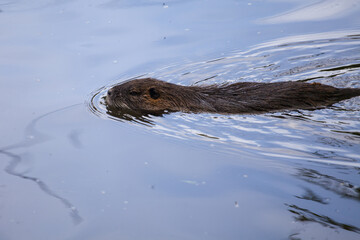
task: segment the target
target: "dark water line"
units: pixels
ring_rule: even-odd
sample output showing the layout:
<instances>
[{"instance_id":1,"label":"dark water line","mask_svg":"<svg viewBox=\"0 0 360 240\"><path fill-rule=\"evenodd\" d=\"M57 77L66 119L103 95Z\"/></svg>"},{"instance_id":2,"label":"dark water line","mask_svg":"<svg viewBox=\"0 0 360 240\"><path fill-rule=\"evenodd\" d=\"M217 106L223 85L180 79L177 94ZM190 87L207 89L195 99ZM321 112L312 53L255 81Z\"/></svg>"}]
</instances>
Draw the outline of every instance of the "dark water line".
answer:
<instances>
[{"instance_id":1,"label":"dark water line","mask_svg":"<svg viewBox=\"0 0 360 240\"><path fill-rule=\"evenodd\" d=\"M353 131L355 132L347 131L333 130L332 129L333 132L342 133L349 134L353 135L358 138L359 136L360 138L360 132Z\"/></svg>"},{"instance_id":2,"label":"dark water line","mask_svg":"<svg viewBox=\"0 0 360 240\"><path fill-rule=\"evenodd\" d=\"M220 58L215 59L207 61L205 62L207 63L211 63L219 61L226 59L226 57L222 57Z\"/></svg>"},{"instance_id":3,"label":"dark water line","mask_svg":"<svg viewBox=\"0 0 360 240\"><path fill-rule=\"evenodd\" d=\"M320 70L320 72L327 71L333 71L342 70L351 69L355 69L360 68L360 64L352 64L350 65L342 66L333 68L325 69Z\"/></svg>"},{"instance_id":4,"label":"dark water line","mask_svg":"<svg viewBox=\"0 0 360 240\"><path fill-rule=\"evenodd\" d=\"M318 223L324 226L324 227L328 227L333 229L340 228L349 231L357 233L360 233L360 229L356 226L336 221L333 219L327 216L315 213L307 209L299 207L299 206L291 204L284 204L288 207L288 211L294 214L295 215L294 217L295 221L306 223L307 222L313 222Z\"/></svg>"},{"instance_id":5,"label":"dark water line","mask_svg":"<svg viewBox=\"0 0 360 240\"><path fill-rule=\"evenodd\" d=\"M355 200L360 201L360 187L347 181L328 175L324 174L312 169L302 168L299 169L295 176L307 182L317 185L342 197L350 198Z\"/></svg>"},{"instance_id":6,"label":"dark water line","mask_svg":"<svg viewBox=\"0 0 360 240\"><path fill-rule=\"evenodd\" d=\"M4 170L9 174L15 176L28 180L35 182L42 191L48 195L53 197L59 200L65 207L69 209L71 218L72 218L74 224L76 225L82 222L83 220L78 211L70 201L61 196L57 194L52 190L50 188L46 183L38 178L25 175L25 174L20 173L15 170L18 164L20 164L22 160L20 156L12 153L1 150L0 149L0 153L1 153L8 156L8 157L12 159L8 165L6 166Z\"/></svg>"},{"instance_id":7,"label":"dark water line","mask_svg":"<svg viewBox=\"0 0 360 240\"><path fill-rule=\"evenodd\" d=\"M195 82L193 85L200 84L198 83L204 82L211 79L215 78L219 75L216 75L209 77Z\"/></svg>"},{"instance_id":8,"label":"dark water line","mask_svg":"<svg viewBox=\"0 0 360 240\"><path fill-rule=\"evenodd\" d=\"M7 150L19 148L30 147L35 145L46 141L51 138L36 130L36 125L38 121L50 115L58 112L63 111L82 104L80 103L61 108L42 115L34 119L29 123L25 129L25 135L24 140L14 144L4 147L0 149L0 153L6 155L11 159L8 165L4 169L4 171L11 175L35 182L42 191L46 194L59 200L65 207L69 209L71 218L72 218L74 224L76 225L82 222L83 220L75 206L71 202L65 198L57 194L43 181L38 178L25 175L16 171L16 167L21 163L22 159L20 156L10 152ZM32 139L28 139L26 136L30 134L35 137Z\"/></svg>"},{"instance_id":9,"label":"dark water line","mask_svg":"<svg viewBox=\"0 0 360 240\"><path fill-rule=\"evenodd\" d=\"M36 125L38 121L46 117L55 113L63 111L79 105L82 105L82 103L78 103L55 110L42 115L32 120L26 127L24 132L25 132L24 140L17 143L0 148L0 151L4 151L17 148L30 147L37 144L44 142L50 139L50 137L36 130ZM31 139L30 139L26 136L38 136Z\"/></svg>"}]
</instances>

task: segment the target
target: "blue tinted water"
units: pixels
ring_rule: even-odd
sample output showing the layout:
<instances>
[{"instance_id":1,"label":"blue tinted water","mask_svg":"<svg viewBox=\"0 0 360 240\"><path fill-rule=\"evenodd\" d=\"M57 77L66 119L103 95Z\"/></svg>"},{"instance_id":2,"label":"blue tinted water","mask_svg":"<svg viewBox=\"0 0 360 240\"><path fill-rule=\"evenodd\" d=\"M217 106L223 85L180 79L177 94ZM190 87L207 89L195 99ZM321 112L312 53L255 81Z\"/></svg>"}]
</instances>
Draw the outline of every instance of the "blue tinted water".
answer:
<instances>
[{"instance_id":1,"label":"blue tinted water","mask_svg":"<svg viewBox=\"0 0 360 240\"><path fill-rule=\"evenodd\" d=\"M55 1L44 0L35 2L21 1L0 2L0 83L1 109L0 168L0 239L358 239L360 231L359 191L360 143L360 99L356 98L338 103L329 108L313 111L300 110L258 115L230 115L174 113L159 117L150 116L142 119L120 119L107 114L102 99L108 88L117 83L138 76L148 76L183 85L249 81L267 82L297 80L322 83L340 87L360 87L360 38L359 19L360 3L354 0L292 1L94 1Z\"/></svg>"}]
</instances>

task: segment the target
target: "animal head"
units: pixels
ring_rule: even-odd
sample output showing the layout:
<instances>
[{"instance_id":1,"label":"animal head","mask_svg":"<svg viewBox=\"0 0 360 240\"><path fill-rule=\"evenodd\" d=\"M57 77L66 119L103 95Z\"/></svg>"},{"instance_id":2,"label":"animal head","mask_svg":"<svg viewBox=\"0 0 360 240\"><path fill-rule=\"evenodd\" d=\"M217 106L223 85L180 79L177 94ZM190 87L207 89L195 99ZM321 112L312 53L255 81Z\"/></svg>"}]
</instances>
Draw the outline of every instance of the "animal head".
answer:
<instances>
[{"instance_id":1,"label":"animal head","mask_svg":"<svg viewBox=\"0 0 360 240\"><path fill-rule=\"evenodd\" d=\"M106 104L110 109L123 110L130 110L138 112L148 112L146 113L169 111L177 111L181 110L181 105L182 101L179 97L184 87L151 78L145 78L141 79L135 79L112 87L108 92L106 98Z\"/></svg>"}]
</instances>

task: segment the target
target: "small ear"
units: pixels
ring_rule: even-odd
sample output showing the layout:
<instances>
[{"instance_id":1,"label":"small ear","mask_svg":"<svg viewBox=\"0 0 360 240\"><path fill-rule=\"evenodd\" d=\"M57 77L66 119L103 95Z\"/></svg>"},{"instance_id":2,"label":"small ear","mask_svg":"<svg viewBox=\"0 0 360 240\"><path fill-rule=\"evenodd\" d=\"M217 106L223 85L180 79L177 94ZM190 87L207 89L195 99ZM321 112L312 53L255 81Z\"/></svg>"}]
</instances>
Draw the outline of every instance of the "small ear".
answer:
<instances>
[{"instance_id":1,"label":"small ear","mask_svg":"<svg viewBox=\"0 0 360 240\"><path fill-rule=\"evenodd\" d=\"M160 93L154 88L150 88L149 91L150 97L153 99L158 99L160 97Z\"/></svg>"},{"instance_id":2,"label":"small ear","mask_svg":"<svg viewBox=\"0 0 360 240\"><path fill-rule=\"evenodd\" d=\"M135 88L131 88L133 89L130 89L128 93L133 96L137 96L141 94L141 92L137 89Z\"/></svg>"}]
</instances>

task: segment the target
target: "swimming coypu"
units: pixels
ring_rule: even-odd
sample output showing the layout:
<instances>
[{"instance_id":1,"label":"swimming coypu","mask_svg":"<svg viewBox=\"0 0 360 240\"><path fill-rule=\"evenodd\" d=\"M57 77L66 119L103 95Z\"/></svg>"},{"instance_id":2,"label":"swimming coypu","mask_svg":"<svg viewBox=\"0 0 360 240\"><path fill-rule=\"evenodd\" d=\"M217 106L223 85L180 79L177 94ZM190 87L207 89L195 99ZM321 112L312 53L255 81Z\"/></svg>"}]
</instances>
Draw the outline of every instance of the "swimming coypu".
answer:
<instances>
[{"instance_id":1,"label":"swimming coypu","mask_svg":"<svg viewBox=\"0 0 360 240\"><path fill-rule=\"evenodd\" d=\"M112 87L108 92L105 100L109 110L118 111L128 111L138 114L161 114L167 112L177 112L177 111L198 113L202 112L228 114L249 113L257 113L272 112L280 110L309 109L314 109L331 105L339 101L360 95L360 88L337 88L330 86L317 83L291 82L260 83L250 82L242 82L231 84L200 86L182 86L166 82L151 78L142 78L129 81Z\"/></svg>"}]
</instances>

